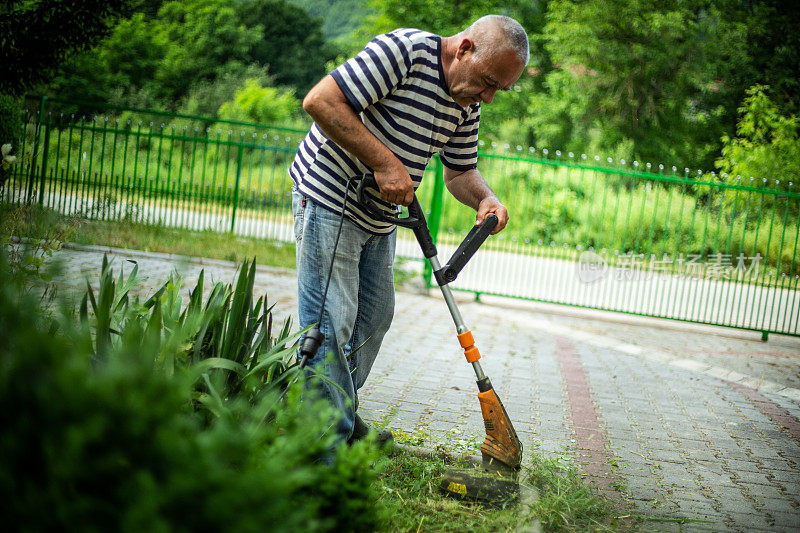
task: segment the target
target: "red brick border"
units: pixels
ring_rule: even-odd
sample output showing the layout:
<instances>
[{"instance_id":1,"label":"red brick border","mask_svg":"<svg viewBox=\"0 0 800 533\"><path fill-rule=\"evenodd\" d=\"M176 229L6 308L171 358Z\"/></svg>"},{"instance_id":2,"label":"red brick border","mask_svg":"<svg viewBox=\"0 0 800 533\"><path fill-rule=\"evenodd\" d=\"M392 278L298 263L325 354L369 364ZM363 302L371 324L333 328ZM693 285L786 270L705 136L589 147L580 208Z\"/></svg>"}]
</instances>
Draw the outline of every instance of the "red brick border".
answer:
<instances>
[{"instance_id":1,"label":"red brick border","mask_svg":"<svg viewBox=\"0 0 800 533\"><path fill-rule=\"evenodd\" d=\"M766 416L780 427L781 430L800 444L800 421L780 406L766 397L756 390L750 387L732 381L722 380L746 398Z\"/></svg>"},{"instance_id":2,"label":"red brick border","mask_svg":"<svg viewBox=\"0 0 800 533\"><path fill-rule=\"evenodd\" d=\"M595 403L585 370L572 342L566 337L554 336L557 358L559 362L570 410L570 419L576 439L576 459L583 474L588 477L591 483L604 494L614 499L621 499L621 494L610 485L619 479L609 463L613 456L609 451L609 443L603 425L599 410Z\"/></svg>"}]
</instances>

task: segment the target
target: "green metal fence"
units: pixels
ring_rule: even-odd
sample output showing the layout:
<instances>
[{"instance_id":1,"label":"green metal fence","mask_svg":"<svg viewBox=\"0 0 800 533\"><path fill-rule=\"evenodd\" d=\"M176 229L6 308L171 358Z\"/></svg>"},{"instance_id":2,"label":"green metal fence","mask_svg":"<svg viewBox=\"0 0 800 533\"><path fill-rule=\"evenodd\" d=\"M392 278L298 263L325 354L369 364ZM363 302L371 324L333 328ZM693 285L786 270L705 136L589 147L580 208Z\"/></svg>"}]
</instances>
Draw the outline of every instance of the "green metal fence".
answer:
<instances>
[{"instance_id":1,"label":"green metal fence","mask_svg":"<svg viewBox=\"0 0 800 533\"><path fill-rule=\"evenodd\" d=\"M489 241L454 284L454 289L519 298L777 333L799 335L798 256L800 197L794 184L747 177L735 178L646 163L630 162L516 146L481 146L479 168L512 214L506 230ZM57 210L93 219L156 224L192 230L214 230L293 243L290 203L291 180L286 172L305 130L220 121L203 117L41 98L29 112L26 129L17 149L21 159L1 191L5 202L36 202ZM446 259L474 222L474 213L444 192L441 163L434 157L418 194L429 211L429 224L439 246L441 259ZM409 231L401 230L398 248L399 258L422 259Z\"/></svg>"}]
</instances>

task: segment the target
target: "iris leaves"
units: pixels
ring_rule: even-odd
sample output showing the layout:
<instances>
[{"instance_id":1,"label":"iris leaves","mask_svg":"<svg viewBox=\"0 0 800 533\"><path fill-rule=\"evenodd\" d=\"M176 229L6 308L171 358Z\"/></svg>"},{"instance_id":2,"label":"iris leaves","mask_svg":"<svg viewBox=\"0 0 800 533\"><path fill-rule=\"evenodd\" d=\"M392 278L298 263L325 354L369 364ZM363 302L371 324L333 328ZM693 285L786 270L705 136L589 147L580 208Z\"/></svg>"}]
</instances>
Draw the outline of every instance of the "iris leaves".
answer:
<instances>
[{"instance_id":1,"label":"iris leaves","mask_svg":"<svg viewBox=\"0 0 800 533\"><path fill-rule=\"evenodd\" d=\"M158 355L153 365L169 376L184 371L194 383L196 406L218 417L225 408L225 400L237 397L258 405L265 392L284 388L296 372L295 355L302 331L291 333L291 318L286 319L279 328L275 328L273 311L265 296L254 299L255 261L245 262L240 267L235 285L218 282L212 285L205 299L205 274L201 272L184 305L181 276L175 273L143 303L133 291L142 280L135 262L127 277L122 267L116 278L110 261L104 256L97 290L89 283L80 304L78 315L83 327L80 332L82 344L89 345L94 359L102 361L118 353L115 347L121 340L138 342L140 347Z\"/></svg>"}]
</instances>

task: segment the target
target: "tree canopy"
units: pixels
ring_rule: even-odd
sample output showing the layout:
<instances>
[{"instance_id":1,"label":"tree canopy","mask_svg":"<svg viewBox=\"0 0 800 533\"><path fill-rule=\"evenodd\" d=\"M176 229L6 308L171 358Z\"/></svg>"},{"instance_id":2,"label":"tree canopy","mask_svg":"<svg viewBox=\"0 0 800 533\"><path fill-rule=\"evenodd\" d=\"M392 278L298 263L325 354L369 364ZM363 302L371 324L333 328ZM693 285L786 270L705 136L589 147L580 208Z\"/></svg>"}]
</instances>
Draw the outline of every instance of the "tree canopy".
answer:
<instances>
[{"instance_id":1,"label":"tree canopy","mask_svg":"<svg viewBox=\"0 0 800 533\"><path fill-rule=\"evenodd\" d=\"M710 168L721 155L725 139L733 139L747 89L757 84L781 116L790 117L800 111L800 13L781 0L460 0L133 0L85 1L34 0L6 2L0 9L0 42L4 55L0 92L19 93L28 90L70 98L217 115L223 103L227 113L240 113L242 92L281 99L300 97L334 65L361 49L374 35L400 27L416 27L443 35L453 35L484 14L499 13L517 18L529 34L532 55L528 68L511 92L498 95L482 112L481 136L484 140L672 164ZM295 101L288 102L280 109L298 109Z\"/></svg>"},{"instance_id":2,"label":"tree canopy","mask_svg":"<svg viewBox=\"0 0 800 533\"><path fill-rule=\"evenodd\" d=\"M483 112L482 133L487 139L559 149L613 155L617 157L711 167L720 150L722 136L733 134L738 108L751 84L769 83L775 104L794 114L800 101L800 38L793 29L800 21L800 14L779 0L743 2L736 0L561 0L517 1L461 0L453 3L442 0L368 0L374 12L362 25L363 34L384 32L397 27L417 27L445 35L454 34L483 14L498 13L516 17L528 31L532 53L530 67L510 94L500 95Z\"/></svg>"},{"instance_id":3,"label":"tree canopy","mask_svg":"<svg viewBox=\"0 0 800 533\"><path fill-rule=\"evenodd\" d=\"M248 79L256 79L260 83L287 87L304 94L325 72L325 64L332 56L321 30L321 22L285 0L242 0L233 4L224 0L147 1L139 0L139 11L120 21L96 47L73 57L44 89L67 98L101 101L145 107L184 109L189 106L198 111L215 114L223 102L232 100L236 90L243 87Z\"/></svg>"},{"instance_id":4,"label":"tree canopy","mask_svg":"<svg viewBox=\"0 0 800 533\"><path fill-rule=\"evenodd\" d=\"M94 0L72 1L46 0L9 0L0 5L0 92L17 94L29 89L34 83L49 79L56 67L67 58L77 52L89 49L110 31L114 23L127 6L126 0Z\"/></svg>"}]
</instances>

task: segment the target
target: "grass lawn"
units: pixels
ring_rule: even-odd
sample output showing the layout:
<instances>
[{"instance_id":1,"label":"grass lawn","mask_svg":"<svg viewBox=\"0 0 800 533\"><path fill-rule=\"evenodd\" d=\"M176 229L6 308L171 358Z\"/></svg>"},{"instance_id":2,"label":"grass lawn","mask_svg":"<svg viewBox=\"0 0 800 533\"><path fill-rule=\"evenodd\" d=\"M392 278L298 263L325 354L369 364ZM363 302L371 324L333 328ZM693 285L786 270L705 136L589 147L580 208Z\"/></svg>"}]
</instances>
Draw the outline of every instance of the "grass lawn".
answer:
<instances>
[{"instance_id":1,"label":"grass lawn","mask_svg":"<svg viewBox=\"0 0 800 533\"><path fill-rule=\"evenodd\" d=\"M256 258L256 264L295 269L295 246L251 237L242 237L210 231L191 231L138 224L125 224L118 222L105 222L83 221L71 241L76 244L101 245L127 249L133 249L239 262L247 258Z\"/></svg>"},{"instance_id":2,"label":"grass lawn","mask_svg":"<svg viewBox=\"0 0 800 533\"><path fill-rule=\"evenodd\" d=\"M256 258L256 264L295 269L295 246L256 238L242 237L210 231L192 231L120 221L116 222L96 221L62 216L51 210L36 207L12 208L6 205L0 205L0 235L12 235L40 240L54 240L78 244L105 246L240 262L247 258Z\"/></svg>"},{"instance_id":3,"label":"grass lawn","mask_svg":"<svg viewBox=\"0 0 800 533\"><path fill-rule=\"evenodd\" d=\"M505 504L482 504L458 501L444 496L438 489L442 474L454 464L445 454L423 459L407 453L401 453L387 459L379 481L380 505L387 531L525 531L537 518L544 531L626 531L634 529L647 518L624 514L609 501L593 492L583 480L577 470L565 457L549 458L534 454L532 464L523 468L520 474L521 481L536 489L538 499L528 502L509 502Z\"/></svg>"}]
</instances>

